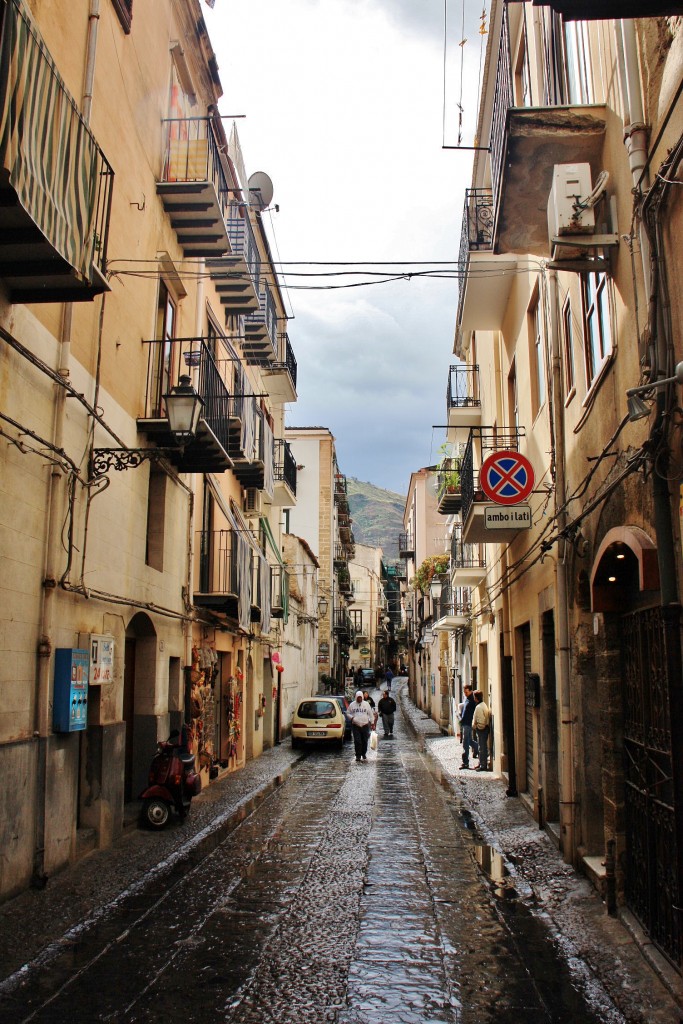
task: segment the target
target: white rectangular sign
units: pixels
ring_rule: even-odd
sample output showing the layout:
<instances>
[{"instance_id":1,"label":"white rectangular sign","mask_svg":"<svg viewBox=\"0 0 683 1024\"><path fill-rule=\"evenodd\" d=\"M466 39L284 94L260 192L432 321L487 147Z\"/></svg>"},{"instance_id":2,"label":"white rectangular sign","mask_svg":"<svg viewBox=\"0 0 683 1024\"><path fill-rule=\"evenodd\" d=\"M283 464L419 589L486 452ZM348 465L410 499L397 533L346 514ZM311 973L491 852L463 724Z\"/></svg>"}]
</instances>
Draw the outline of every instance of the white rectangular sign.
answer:
<instances>
[{"instance_id":1,"label":"white rectangular sign","mask_svg":"<svg viewBox=\"0 0 683 1024\"><path fill-rule=\"evenodd\" d=\"M113 636L90 634L90 685L101 685L113 682L114 641Z\"/></svg>"},{"instance_id":2,"label":"white rectangular sign","mask_svg":"<svg viewBox=\"0 0 683 1024\"><path fill-rule=\"evenodd\" d=\"M529 529L532 525L531 507L525 503L511 506L494 505L486 507L484 511L484 524L486 529Z\"/></svg>"}]
</instances>

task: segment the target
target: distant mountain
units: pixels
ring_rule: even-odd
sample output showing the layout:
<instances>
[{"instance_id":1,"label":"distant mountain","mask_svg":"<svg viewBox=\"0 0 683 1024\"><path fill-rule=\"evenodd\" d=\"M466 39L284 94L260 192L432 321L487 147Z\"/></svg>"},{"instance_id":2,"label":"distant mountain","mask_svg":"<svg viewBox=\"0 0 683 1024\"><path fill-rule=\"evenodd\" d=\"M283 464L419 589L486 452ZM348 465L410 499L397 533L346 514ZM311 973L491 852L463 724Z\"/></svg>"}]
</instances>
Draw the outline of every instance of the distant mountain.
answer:
<instances>
[{"instance_id":1,"label":"distant mountain","mask_svg":"<svg viewBox=\"0 0 683 1024\"><path fill-rule=\"evenodd\" d=\"M384 557L389 561L398 560L398 536L403 528L403 517L405 505L405 496L379 488L369 483L362 482L352 477L347 477L347 493L353 525L354 538L358 543L371 546L379 546L383 549Z\"/></svg>"}]
</instances>

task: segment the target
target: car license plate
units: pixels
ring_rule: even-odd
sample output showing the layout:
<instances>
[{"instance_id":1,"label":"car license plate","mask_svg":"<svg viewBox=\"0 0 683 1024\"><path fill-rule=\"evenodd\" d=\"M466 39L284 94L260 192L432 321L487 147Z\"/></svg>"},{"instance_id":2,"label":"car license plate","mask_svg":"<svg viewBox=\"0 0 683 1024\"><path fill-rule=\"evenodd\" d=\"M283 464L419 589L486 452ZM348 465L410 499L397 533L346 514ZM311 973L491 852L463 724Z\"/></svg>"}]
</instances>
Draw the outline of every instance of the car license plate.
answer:
<instances>
[{"instance_id":1,"label":"car license plate","mask_svg":"<svg viewBox=\"0 0 683 1024\"><path fill-rule=\"evenodd\" d=\"M307 731L307 737L325 737L328 733L324 730L317 730L315 731Z\"/></svg>"}]
</instances>

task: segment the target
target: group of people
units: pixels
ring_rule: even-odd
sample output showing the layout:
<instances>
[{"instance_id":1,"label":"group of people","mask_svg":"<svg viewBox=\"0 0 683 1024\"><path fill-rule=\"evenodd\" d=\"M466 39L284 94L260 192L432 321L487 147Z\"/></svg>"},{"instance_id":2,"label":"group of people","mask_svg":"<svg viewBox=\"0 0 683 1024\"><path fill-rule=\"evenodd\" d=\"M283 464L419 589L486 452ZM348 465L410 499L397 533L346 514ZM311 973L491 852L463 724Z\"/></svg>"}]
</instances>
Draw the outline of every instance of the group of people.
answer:
<instances>
[{"instance_id":1,"label":"group of people","mask_svg":"<svg viewBox=\"0 0 683 1024\"><path fill-rule=\"evenodd\" d=\"M346 712L351 721L355 755L356 762L366 761L368 746L371 734L375 729L379 714L382 720L384 738L393 738L394 721L397 704L391 695L390 689L393 673L391 678L386 679L387 684L377 705L367 690L357 690L354 700L350 704Z\"/></svg>"},{"instance_id":2,"label":"group of people","mask_svg":"<svg viewBox=\"0 0 683 1024\"><path fill-rule=\"evenodd\" d=\"M464 687L464 699L459 707L459 718L460 728L459 737L462 741L463 750L461 770L470 770L469 756L471 750L474 757L479 759L479 765L475 770L479 772L488 772L492 770L489 765L490 711L484 700L484 696L481 690L473 691L471 686L467 684Z\"/></svg>"}]
</instances>

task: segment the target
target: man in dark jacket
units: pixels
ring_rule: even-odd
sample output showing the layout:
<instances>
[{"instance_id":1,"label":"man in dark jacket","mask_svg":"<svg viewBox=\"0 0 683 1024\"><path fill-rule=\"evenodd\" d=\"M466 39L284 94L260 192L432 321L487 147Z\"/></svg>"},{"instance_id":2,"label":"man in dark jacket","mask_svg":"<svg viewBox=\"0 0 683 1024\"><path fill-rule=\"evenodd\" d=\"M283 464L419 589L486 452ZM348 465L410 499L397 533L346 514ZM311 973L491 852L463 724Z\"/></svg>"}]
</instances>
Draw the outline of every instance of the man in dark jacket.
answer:
<instances>
[{"instance_id":1,"label":"man in dark jacket","mask_svg":"<svg viewBox=\"0 0 683 1024\"><path fill-rule=\"evenodd\" d=\"M464 696L464 700L461 706L460 735L463 745L463 753L461 769L469 769L469 754L471 748L474 756L477 756L478 752L475 742L473 741L472 724L476 704L471 687L467 684L463 687Z\"/></svg>"},{"instance_id":2,"label":"man in dark jacket","mask_svg":"<svg viewBox=\"0 0 683 1024\"><path fill-rule=\"evenodd\" d=\"M384 734L385 737L393 737L394 718L396 710L396 703L388 691L385 691L378 704L378 710L382 719Z\"/></svg>"}]
</instances>

